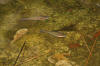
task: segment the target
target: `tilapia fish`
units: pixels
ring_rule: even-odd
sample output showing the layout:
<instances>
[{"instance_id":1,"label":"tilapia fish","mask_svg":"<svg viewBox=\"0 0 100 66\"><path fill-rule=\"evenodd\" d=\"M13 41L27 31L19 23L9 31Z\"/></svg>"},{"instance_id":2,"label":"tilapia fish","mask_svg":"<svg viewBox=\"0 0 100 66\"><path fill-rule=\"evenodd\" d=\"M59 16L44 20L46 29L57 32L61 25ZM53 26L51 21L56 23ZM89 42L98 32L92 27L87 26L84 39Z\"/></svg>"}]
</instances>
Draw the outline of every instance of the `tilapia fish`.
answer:
<instances>
[{"instance_id":1,"label":"tilapia fish","mask_svg":"<svg viewBox=\"0 0 100 66\"><path fill-rule=\"evenodd\" d=\"M48 19L48 16L37 16L39 17L35 17L23 18L20 20L44 20Z\"/></svg>"},{"instance_id":2,"label":"tilapia fish","mask_svg":"<svg viewBox=\"0 0 100 66\"><path fill-rule=\"evenodd\" d=\"M56 37L66 37L66 35L61 33L62 32L50 31L44 30L40 30L40 32L44 32L52 35Z\"/></svg>"},{"instance_id":3,"label":"tilapia fish","mask_svg":"<svg viewBox=\"0 0 100 66\"><path fill-rule=\"evenodd\" d=\"M24 28L23 29L19 29L14 36L13 40L10 42L13 43L19 39L28 32L28 29Z\"/></svg>"}]
</instances>

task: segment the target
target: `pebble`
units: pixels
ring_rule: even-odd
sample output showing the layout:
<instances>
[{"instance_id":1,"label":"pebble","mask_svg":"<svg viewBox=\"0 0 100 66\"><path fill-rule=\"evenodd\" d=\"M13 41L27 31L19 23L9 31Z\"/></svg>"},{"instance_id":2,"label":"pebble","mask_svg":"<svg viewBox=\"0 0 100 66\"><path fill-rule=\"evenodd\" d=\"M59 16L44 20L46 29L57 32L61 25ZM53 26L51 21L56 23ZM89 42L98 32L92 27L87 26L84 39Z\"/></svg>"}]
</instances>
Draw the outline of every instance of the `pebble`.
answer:
<instances>
[{"instance_id":1,"label":"pebble","mask_svg":"<svg viewBox=\"0 0 100 66\"><path fill-rule=\"evenodd\" d=\"M65 60L61 60L59 61L54 65L57 66L72 66L71 62L70 64L69 61Z\"/></svg>"}]
</instances>

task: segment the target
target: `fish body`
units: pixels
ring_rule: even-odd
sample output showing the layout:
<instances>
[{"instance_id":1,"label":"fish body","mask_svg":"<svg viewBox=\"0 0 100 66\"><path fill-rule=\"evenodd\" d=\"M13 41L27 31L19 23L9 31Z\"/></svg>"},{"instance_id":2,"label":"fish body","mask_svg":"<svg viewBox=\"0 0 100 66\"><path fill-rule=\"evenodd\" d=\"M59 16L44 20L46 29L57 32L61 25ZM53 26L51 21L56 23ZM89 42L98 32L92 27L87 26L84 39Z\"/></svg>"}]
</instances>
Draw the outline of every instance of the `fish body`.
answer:
<instances>
[{"instance_id":1,"label":"fish body","mask_svg":"<svg viewBox=\"0 0 100 66\"><path fill-rule=\"evenodd\" d=\"M59 32L51 31L42 30L39 32L44 32L52 35L58 37L65 37L67 36Z\"/></svg>"},{"instance_id":2,"label":"fish body","mask_svg":"<svg viewBox=\"0 0 100 66\"><path fill-rule=\"evenodd\" d=\"M28 29L24 28L19 30L18 30L14 36L13 40L10 42L13 43L17 40L19 39L28 32Z\"/></svg>"},{"instance_id":3,"label":"fish body","mask_svg":"<svg viewBox=\"0 0 100 66\"><path fill-rule=\"evenodd\" d=\"M20 20L44 20L48 19L48 16L37 16L39 17L35 17L23 18Z\"/></svg>"},{"instance_id":4,"label":"fish body","mask_svg":"<svg viewBox=\"0 0 100 66\"><path fill-rule=\"evenodd\" d=\"M79 23L74 23L76 24L72 24L68 26L65 26L59 29L53 31L75 31L76 29L76 25Z\"/></svg>"}]
</instances>

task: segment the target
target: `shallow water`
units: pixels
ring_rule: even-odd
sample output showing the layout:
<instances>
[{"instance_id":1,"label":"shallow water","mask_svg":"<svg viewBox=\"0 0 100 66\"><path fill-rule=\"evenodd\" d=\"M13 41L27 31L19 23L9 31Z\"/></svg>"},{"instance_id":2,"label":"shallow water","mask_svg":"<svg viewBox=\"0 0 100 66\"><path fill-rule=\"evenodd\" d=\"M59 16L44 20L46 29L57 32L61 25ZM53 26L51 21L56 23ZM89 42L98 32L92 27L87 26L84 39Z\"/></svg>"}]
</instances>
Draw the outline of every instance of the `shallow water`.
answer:
<instances>
[{"instance_id":1,"label":"shallow water","mask_svg":"<svg viewBox=\"0 0 100 66\"><path fill-rule=\"evenodd\" d=\"M66 61L73 65L74 66L100 66L100 51L99 53L100 45L99 47L100 41L100 35L97 36L97 38L95 38L92 37L100 30L99 20L100 22L100 17L99 10L100 12L100 7L96 6L96 2L95 2L91 0L85 2L76 1L72 0L68 1L69 0L63 0L59 1L55 0L51 1L47 0L29 0L20 0L18 1L11 1L5 4L0 4L0 48L0 66L13 66L23 44L26 41L24 48L21 53L20 56L17 61L16 66L55 66L57 63L58 62L62 60L69 59ZM20 39L16 40L12 45L11 42L16 32L23 28L27 28L28 30L27 34L23 35ZM58 37L45 33L41 33L40 31L41 29L43 30L54 31L58 31L65 34L67 36L63 38ZM48 16L50 17L46 20L32 20L22 21L19 19L24 18L34 17L37 16ZM91 47L93 47L92 56L89 56L89 49L91 52ZM51 60L52 62L55 61L54 63L49 62L48 59L48 58L52 56L53 57ZM73 45L73 48L68 47L73 44L78 44L81 46L77 46ZM90 57L90 58L86 64L88 56ZM95 43L94 43L95 39L96 39L96 45ZM68 53L67 54L69 55L62 55L64 54ZM93 44L95 44L94 48L93 45ZM97 1L98 3L100 2L98 1Z\"/></svg>"}]
</instances>

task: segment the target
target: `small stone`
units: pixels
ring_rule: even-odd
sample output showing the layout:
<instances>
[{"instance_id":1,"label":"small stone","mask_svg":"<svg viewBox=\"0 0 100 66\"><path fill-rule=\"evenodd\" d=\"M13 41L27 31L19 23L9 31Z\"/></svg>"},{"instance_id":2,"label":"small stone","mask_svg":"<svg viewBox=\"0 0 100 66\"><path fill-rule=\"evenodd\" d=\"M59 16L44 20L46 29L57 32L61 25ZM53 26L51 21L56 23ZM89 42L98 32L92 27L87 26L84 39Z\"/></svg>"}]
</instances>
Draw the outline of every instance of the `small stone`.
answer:
<instances>
[{"instance_id":1,"label":"small stone","mask_svg":"<svg viewBox=\"0 0 100 66\"><path fill-rule=\"evenodd\" d=\"M72 66L70 62L69 64L69 61L65 60L61 60L59 61L54 65L57 66Z\"/></svg>"},{"instance_id":2,"label":"small stone","mask_svg":"<svg viewBox=\"0 0 100 66\"><path fill-rule=\"evenodd\" d=\"M48 61L51 63L55 63L56 62L52 57L51 55L49 58L48 56Z\"/></svg>"},{"instance_id":3,"label":"small stone","mask_svg":"<svg viewBox=\"0 0 100 66\"><path fill-rule=\"evenodd\" d=\"M11 44L18 40L19 39L28 32L28 29L26 28L22 28L24 29L19 29L14 36L13 41L12 39Z\"/></svg>"}]
</instances>

